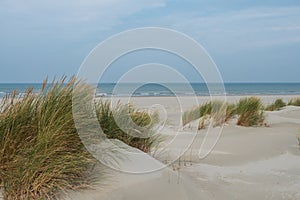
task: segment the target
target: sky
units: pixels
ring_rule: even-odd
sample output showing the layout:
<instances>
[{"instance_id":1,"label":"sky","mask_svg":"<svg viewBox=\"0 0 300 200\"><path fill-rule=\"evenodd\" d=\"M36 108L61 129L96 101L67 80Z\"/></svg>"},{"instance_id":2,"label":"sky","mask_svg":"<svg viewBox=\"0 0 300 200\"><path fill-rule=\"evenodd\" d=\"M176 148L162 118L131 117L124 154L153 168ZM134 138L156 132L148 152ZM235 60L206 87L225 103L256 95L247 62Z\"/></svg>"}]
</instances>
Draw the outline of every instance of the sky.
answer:
<instances>
[{"instance_id":1,"label":"sky","mask_svg":"<svg viewBox=\"0 0 300 200\"><path fill-rule=\"evenodd\" d=\"M0 83L26 83L41 82L47 75L50 79L56 76L59 77L65 74L69 76L76 74L84 59L95 46L110 36L129 29L148 26L170 28L190 36L203 46L217 65L225 82L300 82L300 0L294 0L195 0L86 0L72 1L46 0L42 1L34 0L23 1L13 0L0 0ZM106 76L105 81L110 82L115 81L113 77ZM129 65L132 57L119 64ZM193 77L193 71L187 70L186 75ZM173 59L170 55L160 59ZM148 74L140 74L141 79ZM118 67L111 74L118 72ZM195 76L191 81L198 81Z\"/></svg>"}]
</instances>

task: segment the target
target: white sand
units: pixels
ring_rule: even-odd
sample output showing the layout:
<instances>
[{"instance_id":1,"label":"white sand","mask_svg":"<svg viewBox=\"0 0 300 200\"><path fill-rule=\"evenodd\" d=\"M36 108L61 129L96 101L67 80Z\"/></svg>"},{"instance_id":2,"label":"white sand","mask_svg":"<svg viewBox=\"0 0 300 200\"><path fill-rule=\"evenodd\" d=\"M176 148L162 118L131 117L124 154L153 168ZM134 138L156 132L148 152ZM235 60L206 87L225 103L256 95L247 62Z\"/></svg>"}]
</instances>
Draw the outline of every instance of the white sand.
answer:
<instances>
[{"instance_id":1,"label":"white sand","mask_svg":"<svg viewBox=\"0 0 300 200\"><path fill-rule=\"evenodd\" d=\"M266 199L279 200L284 199L293 200L300 199L300 150L296 139L300 126L300 107L287 106L284 110L266 113L266 120L269 127L243 127L235 126L235 119L225 126L219 141L211 153L204 159L199 159L198 150L203 140L206 130L201 130L196 136L194 143L181 159L181 163L176 162L167 168L153 173L138 175L127 174L111 170L111 177L107 181L107 187L99 186L97 190L76 193L69 196L70 199L137 200L188 200L209 199L221 200L244 199L248 200L259 199ZM174 97L139 97L131 99L132 103L142 108L155 104L163 104L168 113L167 124L161 132L170 140L177 130L179 123L180 108ZM171 159L174 154L183 150L184 144L194 136L195 124L181 131L176 141L170 147L167 157L159 157L161 161ZM123 163L128 167L138 168L153 164L153 158L145 154L140 158L131 163L127 161ZM185 110L194 106L190 97L184 97L181 107ZM271 96L261 96L264 103L270 103L276 99ZM230 96L227 101L236 102L240 97ZM198 97L200 102L208 101L210 97ZM281 96L286 102L293 96ZM123 102L127 99L123 98Z\"/></svg>"}]
</instances>

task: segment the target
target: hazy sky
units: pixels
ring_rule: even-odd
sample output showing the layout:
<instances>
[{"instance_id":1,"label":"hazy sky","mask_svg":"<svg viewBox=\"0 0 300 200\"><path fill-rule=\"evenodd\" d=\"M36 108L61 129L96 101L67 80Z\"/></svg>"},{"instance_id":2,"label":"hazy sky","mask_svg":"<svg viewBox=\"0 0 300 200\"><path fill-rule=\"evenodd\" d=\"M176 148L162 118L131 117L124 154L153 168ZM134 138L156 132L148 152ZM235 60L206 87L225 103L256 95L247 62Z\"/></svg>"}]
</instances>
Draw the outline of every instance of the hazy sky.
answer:
<instances>
[{"instance_id":1,"label":"hazy sky","mask_svg":"<svg viewBox=\"0 0 300 200\"><path fill-rule=\"evenodd\" d=\"M64 74L71 75L76 73L83 60L92 49L100 42L112 35L128 29L146 26L156 26L174 29L184 33L197 40L207 50L218 66L225 82L300 82L300 0L294 0L168 0L95 0L63 1L56 0L48 1L29 0L25 1L7 0L0 0L0 82L41 82L48 74L50 78L55 75L60 76Z\"/></svg>"}]
</instances>

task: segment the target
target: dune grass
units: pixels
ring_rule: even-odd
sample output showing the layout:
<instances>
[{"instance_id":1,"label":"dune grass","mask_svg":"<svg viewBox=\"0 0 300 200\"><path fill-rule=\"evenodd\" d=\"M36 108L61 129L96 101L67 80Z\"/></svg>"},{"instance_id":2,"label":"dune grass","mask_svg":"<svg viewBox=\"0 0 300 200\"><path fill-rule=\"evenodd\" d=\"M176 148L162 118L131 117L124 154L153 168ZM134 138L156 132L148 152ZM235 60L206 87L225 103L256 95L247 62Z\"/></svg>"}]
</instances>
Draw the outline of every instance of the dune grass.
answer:
<instances>
[{"instance_id":1,"label":"dune grass","mask_svg":"<svg viewBox=\"0 0 300 200\"><path fill-rule=\"evenodd\" d=\"M233 118L234 116L238 115L237 125L246 126L258 126L263 124L264 120L264 116L263 107L262 103L260 99L256 97L251 97L249 98L245 98L241 99L237 104L224 103L219 101L208 102L191 110L184 113L183 118L184 125L194 120L199 119L198 129L202 129L205 128L205 120L208 118L212 118L214 127L222 124ZM280 105L280 107L282 102L276 101L276 106Z\"/></svg>"},{"instance_id":2,"label":"dune grass","mask_svg":"<svg viewBox=\"0 0 300 200\"><path fill-rule=\"evenodd\" d=\"M256 97L252 97L248 98L241 99L237 104L231 104L227 103L226 105L220 106L222 102L215 101L213 102L208 102L194 108L190 110L184 112L182 119L184 125L185 125L197 119L201 119L199 123L199 126L203 127L204 121L205 120L203 117L208 115L212 116L212 115L217 113L217 111L220 113L219 109L226 109L225 122L229 120L235 116L235 115L239 115L238 125L247 126L256 126L262 124L264 121L263 110L270 111L277 111L283 108L288 105L296 106L300 106L300 98L292 98L287 105L282 99L276 99L272 104L268 105L264 108L262 103L260 99ZM223 120L215 120L221 122ZM215 124L220 124L219 122Z\"/></svg>"},{"instance_id":3,"label":"dune grass","mask_svg":"<svg viewBox=\"0 0 300 200\"><path fill-rule=\"evenodd\" d=\"M210 115L211 115L213 106L213 103L211 102L207 102L190 110L184 112L182 119L184 125L188 124L190 122L205 116ZM217 103L215 103L214 106L215 108L217 105ZM217 110L216 108L215 110Z\"/></svg>"},{"instance_id":4,"label":"dune grass","mask_svg":"<svg viewBox=\"0 0 300 200\"><path fill-rule=\"evenodd\" d=\"M70 83L64 84L64 79L53 83L49 90L44 90L38 94L33 94L31 89L27 90L26 94L21 100L14 95L7 96L2 104L0 118L0 183L3 193L4 199L51 199L56 198L59 192L88 188L93 184L93 179L91 171L97 162L85 149L81 142L74 124L72 113L72 95L75 79L71 79Z\"/></svg>"},{"instance_id":5,"label":"dune grass","mask_svg":"<svg viewBox=\"0 0 300 200\"><path fill-rule=\"evenodd\" d=\"M200 107L196 107L192 109L184 112L182 118L182 120L183 126L194 120L199 119L201 116Z\"/></svg>"},{"instance_id":6,"label":"dune grass","mask_svg":"<svg viewBox=\"0 0 300 200\"><path fill-rule=\"evenodd\" d=\"M259 126L263 124L264 120L264 116L263 107L262 103L260 99L256 97L251 97L247 98L243 98L239 100L236 111L239 116L237 123L237 125L246 126Z\"/></svg>"},{"instance_id":7,"label":"dune grass","mask_svg":"<svg viewBox=\"0 0 300 200\"><path fill-rule=\"evenodd\" d=\"M232 103L228 103L226 109L225 122L229 121L230 119L234 117L237 113L237 107L236 105Z\"/></svg>"},{"instance_id":8,"label":"dune grass","mask_svg":"<svg viewBox=\"0 0 300 200\"><path fill-rule=\"evenodd\" d=\"M264 109L267 111L277 111L281 109L287 105L282 99L276 99L275 102L269 105Z\"/></svg>"},{"instance_id":9,"label":"dune grass","mask_svg":"<svg viewBox=\"0 0 300 200\"><path fill-rule=\"evenodd\" d=\"M113 106L112 106L110 101L99 100L96 104L96 111L99 123L104 133L110 139L117 139L131 146L139 149L147 153L151 151L152 147L154 147L160 139L156 136L154 136L153 127L156 123L158 119L156 114L151 115L144 111L137 110L131 105L123 105L119 103Z\"/></svg>"},{"instance_id":10,"label":"dune grass","mask_svg":"<svg viewBox=\"0 0 300 200\"><path fill-rule=\"evenodd\" d=\"M193 120L200 119L198 129L202 129L205 128L204 124L207 117L212 118L214 122L214 126L220 125L234 117L236 115L238 115L237 125L246 126L258 126L263 125L264 121L264 111L263 113L264 108L262 102L259 98L255 97L248 98L244 98L240 99L238 103L234 104L224 103L220 101L215 101L206 103L189 111L186 111L183 116L183 120L184 124L186 124ZM281 108L286 104L281 100L276 100L272 106L272 108Z\"/></svg>"},{"instance_id":11,"label":"dune grass","mask_svg":"<svg viewBox=\"0 0 300 200\"><path fill-rule=\"evenodd\" d=\"M207 115L211 113L212 105L211 107L211 102L208 102L196 107L190 110L184 112L182 118L183 126L195 120Z\"/></svg>"},{"instance_id":12,"label":"dune grass","mask_svg":"<svg viewBox=\"0 0 300 200\"><path fill-rule=\"evenodd\" d=\"M207 102L200 106L199 107L200 116L201 116L199 120L198 126L198 130L205 129L205 124L208 119L211 118L211 115L213 111L213 103L211 102ZM216 106L218 105L214 106L214 111L218 110L216 108Z\"/></svg>"},{"instance_id":13,"label":"dune grass","mask_svg":"<svg viewBox=\"0 0 300 200\"><path fill-rule=\"evenodd\" d=\"M296 98L292 98L289 102L288 105L295 106L300 106L300 97Z\"/></svg>"},{"instance_id":14,"label":"dune grass","mask_svg":"<svg viewBox=\"0 0 300 200\"><path fill-rule=\"evenodd\" d=\"M185 125L194 120L199 119L200 119L198 127L198 129L202 129L206 127L204 125L206 120L209 118L213 119L213 125L216 126L220 125L232 118L236 113L236 105L232 104L225 103L221 101L213 101L211 102L207 102L199 106L194 108L191 110L184 112L182 120L183 121L183 125Z\"/></svg>"},{"instance_id":15,"label":"dune grass","mask_svg":"<svg viewBox=\"0 0 300 200\"><path fill-rule=\"evenodd\" d=\"M218 126L222 125L225 121L226 117L227 104L221 101L212 101L211 104L211 111L212 112L208 113L213 121L213 126Z\"/></svg>"},{"instance_id":16,"label":"dune grass","mask_svg":"<svg viewBox=\"0 0 300 200\"><path fill-rule=\"evenodd\" d=\"M82 143L79 136L74 122L72 110L72 96L76 88L77 97L78 95L84 102L85 98L90 98L91 87L86 84L81 83L73 78L67 83L65 83L65 77L60 81L53 81L52 85L46 87L46 81L45 81L41 92L37 94L32 93L32 89L28 89L25 96L21 98L16 97L16 92L6 97L1 104L0 111L0 188L3 192L4 199L54 199L59 198L59 195L69 190L76 190L89 188L97 181L93 175L93 170L98 161L88 152ZM157 136L153 136L153 128L158 119L156 114L151 115L144 111L137 110L130 105L124 105L118 104L113 108L108 101L100 100L95 106L98 119L101 126L108 138L118 139L129 145L140 149L145 152L150 152L151 148L161 140ZM97 175L99 178L99 173L105 175L105 170L97 169ZM82 120L84 124L80 124L85 127L89 127L88 120Z\"/></svg>"}]
</instances>

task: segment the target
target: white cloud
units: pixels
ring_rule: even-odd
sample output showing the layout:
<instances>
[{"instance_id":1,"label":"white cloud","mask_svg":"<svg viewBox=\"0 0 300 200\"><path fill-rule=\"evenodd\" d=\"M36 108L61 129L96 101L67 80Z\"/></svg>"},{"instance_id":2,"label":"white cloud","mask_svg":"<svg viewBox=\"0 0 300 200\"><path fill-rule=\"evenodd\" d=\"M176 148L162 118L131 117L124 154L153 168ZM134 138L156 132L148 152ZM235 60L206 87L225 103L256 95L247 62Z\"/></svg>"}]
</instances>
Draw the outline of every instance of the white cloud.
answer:
<instances>
[{"instance_id":1,"label":"white cloud","mask_svg":"<svg viewBox=\"0 0 300 200\"><path fill-rule=\"evenodd\" d=\"M204 43L213 49L224 52L229 51L235 51L246 50L250 48L266 47L276 45L283 45L295 43L299 43L300 27L300 8L298 5L293 7L256 7L248 9L206 14L194 12L178 12L167 15L160 18L148 21L149 24L160 24L183 32L197 39L200 43Z\"/></svg>"},{"instance_id":2,"label":"white cloud","mask_svg":"<svg viewBox=\"0 0 300 200\"><path fill-rule=\"evenodd\" d=\"M2 27L7 33L12 34L16 33L21 29L23 33L34 34L34 33L52 35L58 32L62 33L65 31L71 38L75 31L82 32L104 31L111 29L122 22L122 18L128 16L133 15L144 10L165 6L164 0L99 0L88 0L70 1L72 0L62 1L57 0L49 1L30 0L26 1L8 0L4 0L0 2L0 23Z\"/></svg>"}]
</instances>

